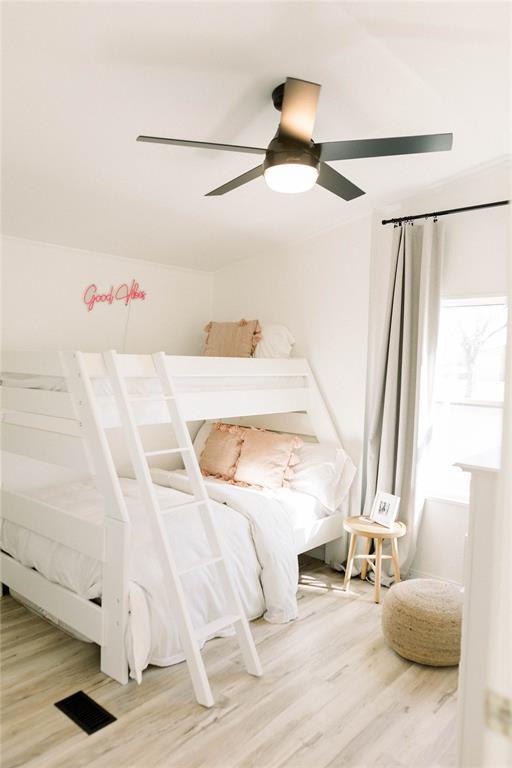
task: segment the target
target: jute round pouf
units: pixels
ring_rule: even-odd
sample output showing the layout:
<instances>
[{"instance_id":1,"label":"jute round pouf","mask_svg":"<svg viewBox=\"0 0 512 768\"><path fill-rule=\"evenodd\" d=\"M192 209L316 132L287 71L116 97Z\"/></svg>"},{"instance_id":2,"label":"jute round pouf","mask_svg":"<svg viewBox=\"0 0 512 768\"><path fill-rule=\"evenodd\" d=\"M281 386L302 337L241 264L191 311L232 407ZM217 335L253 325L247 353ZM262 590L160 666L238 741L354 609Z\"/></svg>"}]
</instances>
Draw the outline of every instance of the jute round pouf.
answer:
<instances>
[{"instance_id":1,"label":"jute round pouf","mask_svg":"<svg viewBox=\"0 0 512 768\"><path fill-rule=\"evenodd\" d=\"M384 602L382 616L382 628L384 637L391 648L404 658L430 666L449 666L459 664L460 655L462 607L462 596L460 588L448 583L431 579L411 579L394 585L389 591Z\"/></svg>"}]
</instances>

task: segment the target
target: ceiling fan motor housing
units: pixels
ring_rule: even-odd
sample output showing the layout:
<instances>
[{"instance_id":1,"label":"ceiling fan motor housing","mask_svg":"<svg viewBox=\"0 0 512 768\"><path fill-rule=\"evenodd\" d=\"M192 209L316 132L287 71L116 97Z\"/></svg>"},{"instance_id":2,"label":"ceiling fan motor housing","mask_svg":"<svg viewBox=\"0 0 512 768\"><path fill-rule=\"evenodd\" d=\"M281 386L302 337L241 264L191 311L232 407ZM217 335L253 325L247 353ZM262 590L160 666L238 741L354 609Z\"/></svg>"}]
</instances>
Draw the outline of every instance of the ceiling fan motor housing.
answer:
<instances>
[{"instance_id":1,"label":"ceiling fan motor housing","mask_svg":"<svg viewBox=\"0 0 512 768\"><path fill-rule=\"evenodd\" d=\"M263 166L264 170L277 165L290 164L294 164L310 166L318 170L320 161L319 153L312 141L308 145L283 139L282 137L276 136L270 143L267 149Z\"/></svg>"}]
</instances>

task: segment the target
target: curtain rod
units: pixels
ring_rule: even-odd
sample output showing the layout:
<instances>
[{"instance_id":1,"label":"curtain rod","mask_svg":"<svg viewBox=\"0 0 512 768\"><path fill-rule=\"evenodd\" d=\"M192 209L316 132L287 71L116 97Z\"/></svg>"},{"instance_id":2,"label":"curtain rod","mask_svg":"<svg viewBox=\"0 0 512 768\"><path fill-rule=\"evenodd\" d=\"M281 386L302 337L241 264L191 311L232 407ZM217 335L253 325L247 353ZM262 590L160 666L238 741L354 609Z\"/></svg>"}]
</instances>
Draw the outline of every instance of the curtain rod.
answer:
<instances>
[{"instance_id":1,"label":"curtain rod","mask_svg":"<svg viewBox=\"0 0 512 768\"><path fill-rule=\"evenodd\" d=\"M499 201L469 206L450 209L434 212L389 219L390 220L382 220L382 225L393 224L397 225L403 222L407 222L419 219L433 218L436 219L441 216L452 214L500 206L507 205L511 202L508 199Z\"/></svg>"}]
</instances>

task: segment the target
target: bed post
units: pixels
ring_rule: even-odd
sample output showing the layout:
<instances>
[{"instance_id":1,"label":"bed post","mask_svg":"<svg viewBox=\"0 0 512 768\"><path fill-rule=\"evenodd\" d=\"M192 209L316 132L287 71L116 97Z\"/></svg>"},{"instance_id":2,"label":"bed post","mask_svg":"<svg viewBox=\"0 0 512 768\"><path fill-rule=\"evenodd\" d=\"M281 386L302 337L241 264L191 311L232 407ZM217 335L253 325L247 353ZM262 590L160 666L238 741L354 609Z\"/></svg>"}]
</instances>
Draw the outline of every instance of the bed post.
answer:
<instances>
[{"instance_id":1,"label":"bed post","mask_svg":"<svg viewBox=\"0 0 512 768\"><path fill-rule=\"evenodd\" d=\"M71 394L78 418L84 431L84 436L98 489L103 495L105 506L104 528L105 532L105 559L102 565L102 596L103 640L101 646L101 671L122 684L128 683L128 665L125 641L128 613L128 554L130 531L130 522L110 448L97 407L95 397L82 353L78 352L64 352L61 356L69 390Z\"/></svg>"}]
</instances>

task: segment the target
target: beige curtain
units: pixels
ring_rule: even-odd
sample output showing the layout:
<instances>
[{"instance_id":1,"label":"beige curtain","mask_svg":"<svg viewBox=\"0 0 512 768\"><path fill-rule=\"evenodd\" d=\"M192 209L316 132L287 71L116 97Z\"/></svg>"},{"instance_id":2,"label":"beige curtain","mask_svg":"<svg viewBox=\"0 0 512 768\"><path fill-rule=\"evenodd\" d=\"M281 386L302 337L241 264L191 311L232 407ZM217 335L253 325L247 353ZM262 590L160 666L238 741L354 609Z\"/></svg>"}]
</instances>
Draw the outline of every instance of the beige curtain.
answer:
<instances>
[{"instance_id":1,"label":"beige curtain","mask_svg":"<svg viewBox=\"0 0 512 768\"><path fill-rule=\"evenodd\" d=\"M424 501L424 485L428 448L431 437L431 412L440 303L440 288L442 263L441 224L431 221L423 225L409 223L395 228L393 243L394 275L391 286L382 352L376 374L377 380L375 401L372 406L366 450L366 486L364 514L369 514L377 490L389 492L401 497L399 517L407 526L407 534L399 542L401 569L404 577L409 570L414 556ZM392 582L389 572L383 574L383 584Z\"/></svg>"}]
</instances>

